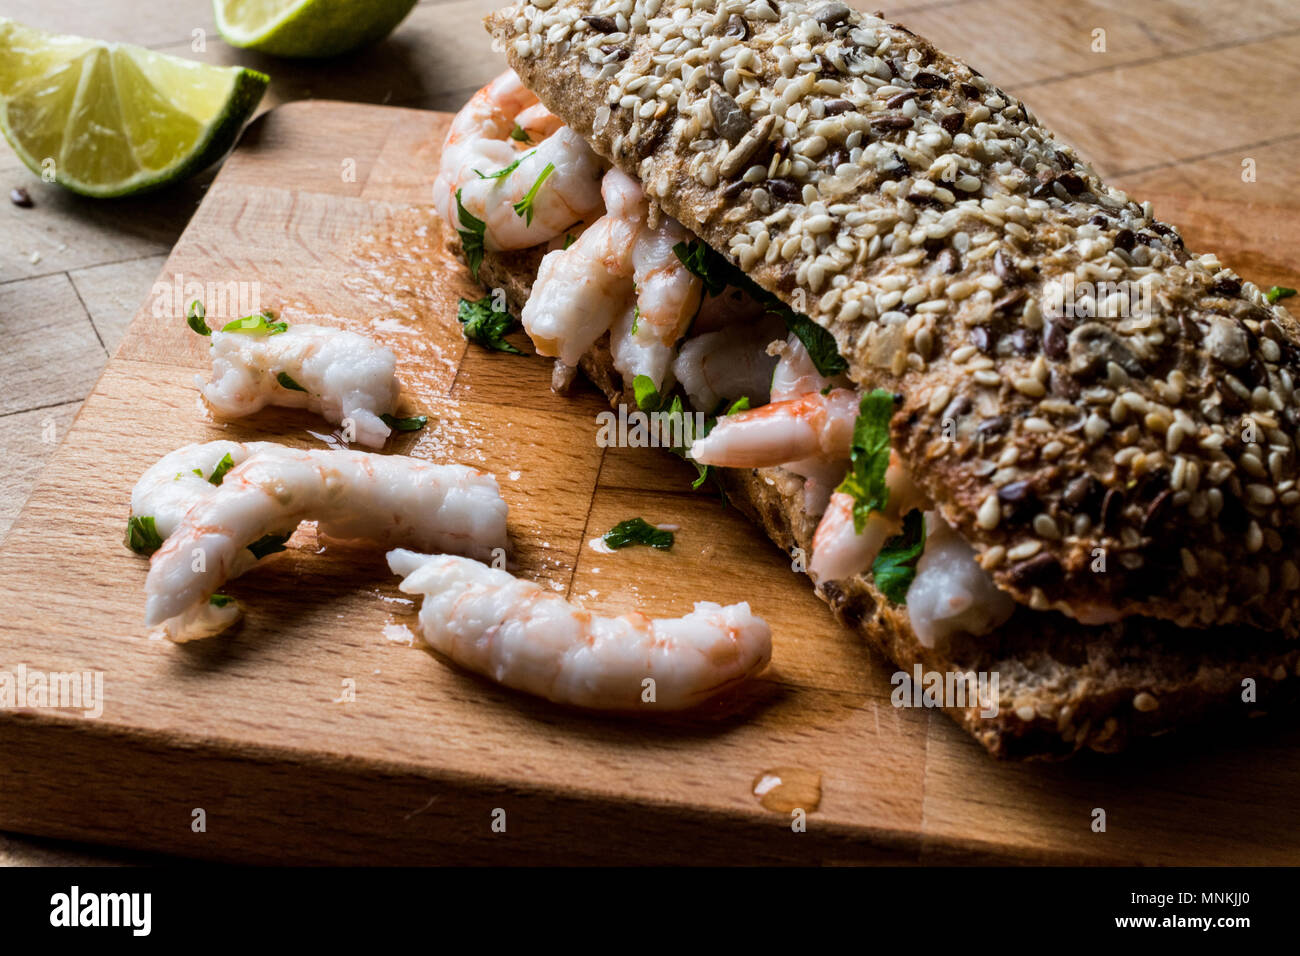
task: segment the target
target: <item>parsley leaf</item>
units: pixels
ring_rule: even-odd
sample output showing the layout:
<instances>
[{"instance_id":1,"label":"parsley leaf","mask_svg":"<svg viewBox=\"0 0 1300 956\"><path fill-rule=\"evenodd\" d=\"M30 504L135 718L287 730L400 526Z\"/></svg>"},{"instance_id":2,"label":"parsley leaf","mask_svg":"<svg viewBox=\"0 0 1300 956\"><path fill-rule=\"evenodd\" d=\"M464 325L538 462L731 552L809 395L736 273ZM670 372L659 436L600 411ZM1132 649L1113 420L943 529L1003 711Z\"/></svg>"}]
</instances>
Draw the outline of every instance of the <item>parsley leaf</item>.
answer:
<instances>
[{"instance_id":1,"label":"parsley leaf","mask_svg":"<svg viewBox=\"0 0 1300 956\"><path fill-rule=\"evenodd\" d=\"M724 415L731 415L748 410L752 407L748 396L742 396L730 405L725 411Z\"/></svg>"},{"instance_id":2,"label":"parsley leaf","mask_svg":"<svg viewBox=\"0 0 1300 956\"><path fill-rule=\"evenodd\" d=\"M211 336L211 330L205 320L205 308L201 300L195 300L191 302L187 312L187 323L194 332L206 336Z\"/></svg>"},{"instance_id":3,"label":"parsley leaf","mask_svg":"<svg viewBox=\"0 0 1300 956\"><path fill-rule=\"evenodd\" d=\"M478 280L478 273L484 253L485 222L472 215L463 205L461 198L462 189L456 191L456 200L460 225L464 227L457 230L462 242L462 246L468 266L474 279Z\"/></svg>"},{"instance_id":4,"label":"parsley leaf","mask_svg":"<svg viewBox=\"0 0 1300 956\"><path fill-rule=\"evenodd\" d=\"M916 574L916 564L924 549L926 535L922 513L918 510L913 510L904 517L903 532L885 542L872 567L873 578L876 586L892 604L905 605L907 593Z\"/></svg>"},{"instance_id":5,"label":"parsley leaf","mask_svg":"<svg viewBox=\"0 0 1300 956\"><path fill-rule=\"evenodd\" d=\"M503 338L516 326L515 321L508 312L494 310L492 294L474 302L460 298L457 318L462 327L465 340L486 348L518 355L526 354Z\"/></svg>"},{"instance_id":6,"label":"parsley leaf","mask_svg":"<svg viewBox=\"0 0 1300 956\"><path fill-rule=\"evenodd\" d=\"M662 550L669 550L674 542L674 532L657 529L640 517L622 521L603 535L602 539L609 548L618 549L637 544L647 545Z\"/></svg>"},{"instance_id":7,"label":"parsley leaf","mask_svg":"<svg viewBox=\"0 0 1300 956\"><path fill-rule=\"evenodd\" d=\"M379 417L391 430L408 432L420 430L426 425L428 420L427 416L420 415L403 418L398 418L389 414L383 414Z\"/></svg>"},{"instance_id":8,"label":"parsley leaf","mask_svg":"<svg viewBox=\"0 0 1300 956\"><path fill-rule=\"evenodd\" d=\"M162 546L163 540L156 528L155 518L151 516L131 516L128 521L124 541L125 546L138 554L145 555L150 555Z\"/></svg>"},{"instance_id":9,"label":"parsley leaf","mask_svg":"<svg viewBox=\"0 0 1300 956\"><path fill-rule=\"evenodd\" d=\"M484 174L477 170L473 170L480 179L498 179L507 176L511 173L526 159L533 155L533 151L521 156L513 162L504 168L492 173Z\"/></svg>"},{"instance_id":10,"label":"parsley leaf","mask_svg":"<svg viewBox=\"0 0 1300 956\"><path fill-rule=\"evenodd\" d=\"M1267 301L1271 304L1275 304L1282 299L1297 295L1297 290L1293 288L1274 286L1267 291L1266 296Z\"/></svg>"},{"instance_id":11,"label":"parsley leaf","mask_svg":"<svg viewBox=\"0 0 1300 956\"><path fill-rule=\"evenodd\" d=\"M570 233L566 233L564 239L562 249L567 250L577 239Z\"/></svg>"},{"instance_id":12,"label":"parsley leaf","mask_svg":"<svg viewBox=\"0 0 1300 956\"><path fill-rule=\"evenodd\" d=\"M739 280L746 278L727 260L702 241L694 240L690 242L679 242L673 246L673 252L687 269L702 280L707 294L712 297L720 294L728 285L739 284Z\"/></svg>"},{"instance_id":13,"label":"parsley leaf","mask_svg":"<svg viewBox=\"0 0 1300 956\"><path fill-rule=\"evenodd\" d=\"M881 389L877 389L863 396L855 424L850 453L851 463L850 470L836 491L848 494L854 499L853 516L856 533L861 534L868 516L872 511L883 511L887 504L889 492L885 477L890 455L890 441L889 426L895 406L893 394Z\"/></svg>"},{"instance_id":14,"label":"parsley leaf","mask_svg":"<svg viewBox=\"0 0 1300 956\"><path fill-rule=\"evenodd\" d=\"M633 387L635 399L640 410L652 412L658 410L663 403L653 379L645 375L636 375L633 381Z\"/></svg>"},{"instance_id":15,"label":"parsley leaf","mask_svg":"<svg viewBox=\"0 0 1300 956\"><path fill-rule=\"evenodd\" d=\"M247 549L259 560L271 554L286 551L284 544L291 536L293 532L284 535L272 534L266 535L248 546Z\"/></svg>"},{"instance_id":16,"label":"parsley leaf","mask_svg":"<svg viewBox=\"0 0 1300 956\"><path fill-rule=\"evenodd\" d=\"M789 331L796 335L804 346L818 372L829 379L847 370L847 363L839 353L838 346L832 334L806 316L795 312L776 296L761 287L724 257L702 241L694 240L689 243L681 242L673 246L673 251L688 270L701 279L709 296L716 296L729 286L740 288L763 306L765 311L775 314L784 321Z\"/></svg>"},{"instance_id":17,"label":"parsley leaf","mask_svg":"<svg viewBox=\"0 0 1300 956\"><path fill-rule=\"evenodd\" d=\"M223 608L232 602L232 598L226 595L220 594L212 594L209 599L209 604L218 608Z\"/></svg>"},{"instance_id":18,"label":"parsley leaf","mask_svg":"<svg viewBox=\"0 0 1300 956\"><path fill-rule=\"evenodd\" d=\"M534 211L533 204L537 194L541 187L554 171L555 167L553 163L548 163L539 176L527 194L520 200L512 205L516 215L525 218L526 226L531 226Z\"/></svg>"},{"instance_id":19,"label":"parsley leaf","mask_svg":"<svg viewBox=\"0 0 1300 956\"><path fill-rule=\"evenodd\" d=\"M307 390L296 382L294 379L285 372L282 371L277 374L276 379L280 386L288 390L306 392Z\"/></svg>"},{"instance_id":20,"label":"parsley leaf","mask_svg":"<svg viewBox=\"0 0 1300 956\"><path fill-rule=\"evenodd\" d=\"M638 330L640 315L639 304L634 306L633 321L631 329L631 335L635 336Z\"/></svg>"},{"instance_id":21,"label":"parsley leaf","mask_svg":"<svg viewBox=\"0 0 1300 956\"><path fill-rule=\"evenodd\" d=\"M287 323L273 321L274 315L268 311L263 312L233 320L222 327L221 331L229 333L244 333L256 335L273 335L285 332L289 328Z\"/></svg>"},{"instance_id":22,"label":"parsley leaf","mask_svg":"<svg viewBox=\"0 0 1300 956\"><path fill-rule=\"evenodd\" d=\"M525 130L516 123L508 136L513 140L526 143L531 142L530 138Z\"/></svg>"},{"instance_id":23,"label":"parsley leaf","mask_svg":"<svg viewBox=\"0 0 1300 956\"><path fill-rule=\"evenodd\" d=\"M220 485L226 474L235 466L231 456L228 452L217 464L208 480L212 485ZM199 469L195 469L196 473L202 474Z\"/></svg>"}]
</instances>

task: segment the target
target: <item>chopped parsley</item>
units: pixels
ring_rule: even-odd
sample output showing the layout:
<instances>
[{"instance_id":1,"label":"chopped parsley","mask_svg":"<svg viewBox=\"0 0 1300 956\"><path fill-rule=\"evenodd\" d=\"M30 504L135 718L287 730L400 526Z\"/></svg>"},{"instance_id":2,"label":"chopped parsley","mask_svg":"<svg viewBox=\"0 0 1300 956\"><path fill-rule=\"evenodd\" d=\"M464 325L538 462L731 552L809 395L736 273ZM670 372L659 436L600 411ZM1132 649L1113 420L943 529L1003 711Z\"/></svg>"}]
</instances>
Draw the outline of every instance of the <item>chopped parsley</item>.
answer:
<instances>
[{"instance_id":1,"label":"chopped parsley","mask_svg":"<svg viewBox=\"0 0 1300 956\"><path fill-rule=\"evenodd\" d=\"M543 169L538 178L525 196L513 205L516 215L525 218L526 226L530 226L533 218L533 203L540 188L555 170L554 163L548 163Z\"/></svg>"},{"instance_id":2,"label":"chopped parsley","mask_svg":"<svg viewBox=\"0 0 1300 956\"><path fill-rule=\"evenodd\" d=\"M576 237L570 233L566 233L564 239L562 248L566 250L576 241Z\"/></svg>"},{"instance_id":3,"label":"chopped parsley","mask_svg":"<svg viewBox=\"0 0 1300 956\"><path fill-rule=\"evenodd\" d=\"M602 539L607 546L614 549L619 549L633 545L645 545L662 550L669 550L674 542L674 532L658 529L639 516L619 523L603 535Z\"/></svg>"},{"instance_id":4,"label":"chopped parsley","mask_svg":"<svg viewBox=\"0 0 1300 956\"><path fill-rule=\"evenodd\" d=\"M257 335L273 335L285 332L288 328L288 324L284 322L275 322L273 314L267 310L259 313L233 320L225 325L220 331L230 333L243 333Z\"/></svg>"},{"instance_id":5,"label":"chopped parsley","mask_svg":"<svg viewBox=\"0 0 1300 956\"><path fill-rule=\"evenodd\" d=\"M797 336L808 352L810 358L820 374L829 378L847 371L847 363L840 354L834 337L825 329L806 316L797 313L774 295L761 287L724 257L702 241L694 240L689 243L681 242L673 246L673 251L688 270L701 279L709 296L719 295L729 286L740 288L762 305L766 311L775 314L784 321L789 331Z\"/></svg>"},{"instance_id":6,"label":"chopped parsley","mask_svg":"<svg viewBox=\"0 0 1300 956\"><path fill-rule=\"evenodd\" d=\"M276 379L280 386L288 390L306 392L307 390L296 382L294 379L285 372L282 371L277 374Z\"/></svg>"},{"instance_id":7,"label":"chopped parsley","mask_svg":"<svg viewBox=\"0 0 1300 956\"><path fill-rule=\"evenodd\" d=\"M474 171L477 176L481 179L498 179L507 176L511 173L526 159L533 155L533 151L522 156L507 166L493 173L485 174L476 169Z\"/></svg>"},{"instance_id":8,"label":"chopped parsley","mask_svg":"<svg viewBox=\"0 0 1300 956\"><path fill-rule=\"evenodd\" d=\"M527 143L531 142L530 138L525 130L521 126L516 123L509 134L510 138L516 141Z\"/></svg>"},{"instance_id":9,"label":"chopped parsley","mask_svg":"<svg viewBox=\"0 0 1300 956\"><path fill-rule=\"evenodd\" d=\"M873 579L876 586L892 604L906 605L906 595L916 574L916 564L924 549L926 535L922 513L918 510L914 510L905 515L902 532L885 543L872 566Z\"/></svg>"},{"instance_id":10,"label":"chopped parsley","mask_svg":"<svg viewBox=\"0 0 1300 956\"><path fill-rule=\"evenodd\" d=\"M634 394L637 405L640 410L649 412L658 411L662 401L653 379L645 375L636 375L633 381Z\"/></svg>"},{"instance_id":11,"label":"chopped parsley","mask_svg":"<svg viewBox=\"0 0 1300 956\"><path fill-rule=\"evenodd\" d=\"M508 312L496 310L493 305L493 295L488 295L474 302L460 298L457 317L467 341L489 349L519 355L527 354L505 340L504 336L515 328L516 322Z\"/></svg>"},{"instance_id":12,"label":"chopped parsley","mask_svg":"<svg viewBox=\"0 0 1300 956\"><path fill-rule=\"evenodd\" d=\"M732 415L751 409L751 403L748 396L743 396L731 404L724 413L724 415Z\"/></svg>"},{"instance_id":13,"label":"chopped parsley","mask_svg":"<svg viewBox=\"0 0 1300 956\"><path fill-rule=\"evenodd\" d=\"M1266 294L1267 301L1271 304L1275 304L1282 299L1297 295L1297 290L1292 288L1276 286L1276 285L1268 290Z\"/></svg>"},{"instance_id":14,"label":"chopped parsley","mask_svg":"<svg viewBox=\"0 0 1300 956\"><path fill-rule=\"evenodd\" d=\"M227 452L217 464L212 474L207 480L214 485L220 485L224 479L225 475L234 467L234 463L230 454ZM202 476L202 472L198 469L194 469L196 473Z\"/></svg>"},{"instance_id":15,"label":"chopped parsley","mask_svg":"<svg viewBox=\"0 0 1300 956\"><path fill-rule=\"evenodd\" d=\"M853 513L855 532L862 534L868 515L874 511L883 511L888 503L888 489L886 475L890 454L889 424L894 412L895 401L893 394L881 389L877 389L863 396L854 428L850 454L851 464L848 473L837 490L854 498Z\"/></svg>"},{"instance_id":16,"label":"chopped parsley","mask_svg":"<svg viewBox=\"0 0 1300 956\"><path fill-rule=\"evenodd\" d=\"M206 336L211 336L211 330L205 320L205 308L201 300L196 299L190 303L187 313L187 323L194 332Z\"/></svg>"},{"instance_id":17,"label":"chopped parsley","mask_svg":"<svg viewBox=\"0 0 1300 956\"><path fill-rule=\"evenodd\" d=\"M421 415L399 418L389 414L383 414L379 417L391 430L407 432L420 430L426 425L428 420L427 416Z\"/></svg>"},{"instance_id":18,"label":"chopped parsley","mask_svg":"<svg viewBox=\"0 0 1300 956\"><path fill-rule=\"evenodd\" d=\"M634 305L633 320L631 331L631 335L635 336L638 330L640 315L639 304Z\"/></svg>"},{"instance_id":19,"label":"chopped parsley","mask_svg":"<svg viewBox=\"0 0 1300 956\"><path fill-rule=\"evenodd\" d=\"M222 608L231 603L233 599L226 595L220 594L212 594L209 599L209 604L218 608Z\"/></svg>"},{"instance_id":20,"label":"chopped parsley","mask_svg":"<svg viewBox=\"0 0 1300 956\"><path fill-rule=\"evenodd\" d=\"M462 242L462 247L472 275L476 281L484 252L485 222L477 218L467 211L461 200L462 189L456 191L456 200L459 220L461 228L457 230Z\"/></svg>"},{"instance_id":21,"label":"chopped parsley","mask_svg":"<svg viewBox=\"0 0 1300 956\"><path fill-rule=\"evenodd\" d=\"M292 533L282 535L276 534L268 534L246 547L258 560L272 554L287 550L283 544L288 540Z\"/></svg>"},{"instance_id":22,"label":"chopped parsley","mask_svg":"<svg viewBox=\"0 0 1300 956\"><path fill-rule=\"evenodd\" d=\"M150 555L162 546L163 540L156 529L155 518L151 516L131 516L128 521L124 540L124 544L133 551L142 555Z\"/></svg>"}]
</instances>

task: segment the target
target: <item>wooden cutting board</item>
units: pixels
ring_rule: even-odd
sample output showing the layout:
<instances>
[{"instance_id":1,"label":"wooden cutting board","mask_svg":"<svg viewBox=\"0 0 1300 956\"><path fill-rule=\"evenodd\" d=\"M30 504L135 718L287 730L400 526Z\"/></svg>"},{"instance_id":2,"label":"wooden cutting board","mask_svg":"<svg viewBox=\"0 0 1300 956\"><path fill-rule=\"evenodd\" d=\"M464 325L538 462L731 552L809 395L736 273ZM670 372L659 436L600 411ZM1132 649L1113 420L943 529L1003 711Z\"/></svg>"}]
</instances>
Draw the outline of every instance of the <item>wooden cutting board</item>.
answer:
<instances>
[{"instance_id":1,"label":"wooden cutting board","mask_svg":"<svg viewBox=\"0 0 1300 956\"><path fill-rule=\"evenodd\" d=\"M890 706L892 666L840 627L779 550L713 496L689 491L690 467L660 451L597 448L595 415L606 406L589 386L564 399L550 392L548 362L467 349L454 318L458 296L479 294L445 248L445 235L428 201L446 114L315 101L281 107L256 122L222 170L8 538L0 558L0 672L101 672L103 715L39 708L0 710L0 828L216 859L270 862L839 862L931 860L1298 863L1300 835L1293 826L1300 787L1300 733L1255 720L1245 738L1165 742L1142 753L1045 765L996 764L942 714ZM275 562L227 587L249 610L233 635L180 647L149 637L141 623L146 562L121 546L132 483L160 455L184 443L223 437L320 447L329 428L309 414L271 409L244 423L216 424L198 403L193 377L207 370L207 345L178 317L188 283L239 284L290 323L316 320L369 332L398 354L407 411L429 414L429 427L391 443L390 451L484 467L500 476L520 571L599 612L685 613L695 600L747 601L773 625L773 666L741 695L692 715L655 720L586 716L503 690L447 664L411 638L416 615L376 552L321 545L307 526ZM1183 194L1156 210L1187 227L1193 248L1215 248L1241 268L1296 259L1296 217L1241 203L1208 203ZM586 542L634 515L681 526L674 550L599 553Z\"/></svg>"}]
</instances>

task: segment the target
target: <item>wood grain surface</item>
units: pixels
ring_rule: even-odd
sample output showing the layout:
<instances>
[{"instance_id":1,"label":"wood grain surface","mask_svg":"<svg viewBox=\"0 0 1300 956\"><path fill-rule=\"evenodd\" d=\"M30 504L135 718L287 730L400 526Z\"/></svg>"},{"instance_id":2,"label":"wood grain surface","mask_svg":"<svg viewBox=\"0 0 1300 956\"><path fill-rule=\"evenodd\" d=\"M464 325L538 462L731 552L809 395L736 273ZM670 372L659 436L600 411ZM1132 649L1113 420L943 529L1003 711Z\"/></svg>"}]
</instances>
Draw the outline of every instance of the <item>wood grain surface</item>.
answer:
<instances>
[{"instance_id":1,"label":"wood grain surface","mask_svg":"<svg viewBox=\"0 0 1300 956\"><path fill-rule=\"evenodd\" d=\"M889 706L889 666L841 629L761 535L712 499L686 492L682 463L647 452L594 446L595 394L555 398L543 362L464 350L451 317L466 280L446 255L425 204L443 117L422 111L323 103L287 106L256 122L220 173L144 199L94 204L39 183L4 149L0 172L33 193L35 209L0 204L0 492L0 532L36 485L0 556L0 669L103 670L106 712L95 721L52 711L0 712L0 826L29 833L213 859L357 861L931 861L1297 862L1295 732L1262 727L1249 741L1169 742L1137 755L1043 767L994 764L943 716ZM300 413L265 412L247 425L221 428L203 417L191 379L204 366L203 344L155 305L154 281L256 281L262 302L286 315L367 329L398 351L409 404L436 420L394 450L476 463L502 475L522 570L599 609L680 613L695 599L748 600L774 624L775 664L756 688L719 710L649 725L570 714L494 688L393 637L414 620L375 554L324 549L304 532L271 574L235 586L251 614L235 638L187 649L149 640L138 623L145 563L119 546L129 487L143 467L176 444L224 435L316 444L323 425ZM1192 249L1213 251L1260 284L1300 285L1296 216L1300 8L1282 1L1238 3L1227 20L1212 2L960 0L887 5L885 11L1017 94L1116 181L1182 228ZM42 26L137 42L211 62L247 62L274 75L266 107L313 96L453 108L500 67L476 23L492 2L422 2L392 39L334 65L277 63L223 46L204 3L8 2L3 13ZM596 555L582 542L633 513L683 526L675 552ZM773 768L821 785L805 834L753 795L754 781ZM0 862L129 861L137 857L3 837ZM507 811L507 833L490 830L493 809ZM190 828L196 807L207 810L207 833ZM1107 832L1091 830L1094 809L1107 810ZM1092 52L1094 29L1106 30L1106 52Z\"/></svg>"}]
</instances>

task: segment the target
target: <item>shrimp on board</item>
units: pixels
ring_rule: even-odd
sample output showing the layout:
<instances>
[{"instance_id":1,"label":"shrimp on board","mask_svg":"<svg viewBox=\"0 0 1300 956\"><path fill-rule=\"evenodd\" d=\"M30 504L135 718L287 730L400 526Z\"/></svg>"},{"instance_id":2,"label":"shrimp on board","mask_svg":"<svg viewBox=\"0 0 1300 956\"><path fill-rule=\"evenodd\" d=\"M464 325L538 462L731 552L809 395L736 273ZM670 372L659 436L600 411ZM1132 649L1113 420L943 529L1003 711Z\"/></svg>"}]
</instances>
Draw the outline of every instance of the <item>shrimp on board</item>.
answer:
<instances>
[{"instance_id":1,"label":"shrimp on board","mask_svg":"<svg viewBox=\"0 0 1300 956\"><path fill-rule=\"evenodd\" d=\"M141 537L148 537L148 531L154 532L160 541L169 537L179 525L184 516L196 502L214 493L229 469L240 464L256 452L271 453L283 447L269 442L239 442L219 440L210 442L190 444L169 453L144 472L133 487L131 501L131 519L134 527L147 520L148 526L139 530ZM142 540L134 546L128 536L128 546L142 553L150 553L155 549Z\"/></svg>"},{"instance_id":2,"label":"shrimp on board","mask_svg":"<svg viewBox=\"0 0 1300 956\"><path fill-rule=\"evenodd\" d=\"M687 616L656 620L639 613L605 618L576 607L559 595L513 575L464 558L426 555L400 549L388 553L389 566L402 578L401 591L424 596L418 621L425 641L458 664L506 686L564 704L597 710L685 709L746 681L764 668L771 656L770 629L745 603L727 606L700 601ZM653 702L647 698L648 680L653 681Z\"/></svg>"},{"instance_id":3,"label":"shrimp on board","mask_svg":"<svg viewBox=\"0 0 1300 956\"><path fill-rule=\"evenodd\" d=\"M282 323L268 323L264 314L233 324L235 330L211 332L212 382L195 376L203 397L216 414L227 419L250 415L269 405L305 408L350 431L357 442L370 447L381 447L392 431L380 416L393 414L401 388L395 375L396 359L392 352L365 336L342 329L297 324L285 329Z\"/></svg>"},{"instance_id":4,"label":"shrimp on board","mask_svg":"<svg viewBox=\"0 0 1300 956\"><path fill-rule=\"evenodd\" d=\"M434 203L440 215L457 230L462 227L460 208L484 223L484 242L488 248L504 250L525 248L551 241L577 222L585 220L600 207L600 180L605 165L580 136L567 127L557 126L549 133L554 121L511 69L474 94L452 121L444 146L434 187ZM514 205L527 199L532 213L520 213ZM536 136L545 136L533 146L527 142Z\"/></svg>"},{"instance_id":5,"label":"shrimp on board","mask_svg":"<svg viewBox=\"0 0 1300 956\"><path fill-rule=\"evenodd\" d=\"M284 448L271 453L255 453L226 474L219 487L196 502L154 555L145 585L147 625L160 625L174 641L196 637L183 629L184 618L210 599L224 581L246 569L250 548L256 558L268 535L276 547L305 520L318 520L321 535L342 540L363 540L389 547L402 545L488 558L507 545L507 506L492 475L460 465L443 465L402 456L388 456L345 450L311 451Z\"/></svg>"}]
</instances>

